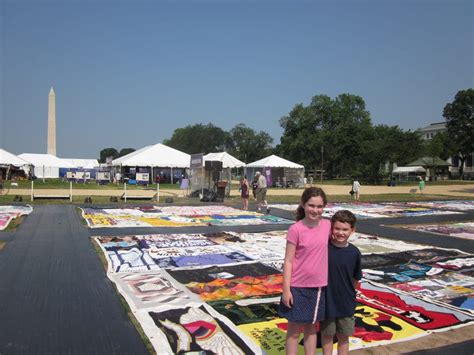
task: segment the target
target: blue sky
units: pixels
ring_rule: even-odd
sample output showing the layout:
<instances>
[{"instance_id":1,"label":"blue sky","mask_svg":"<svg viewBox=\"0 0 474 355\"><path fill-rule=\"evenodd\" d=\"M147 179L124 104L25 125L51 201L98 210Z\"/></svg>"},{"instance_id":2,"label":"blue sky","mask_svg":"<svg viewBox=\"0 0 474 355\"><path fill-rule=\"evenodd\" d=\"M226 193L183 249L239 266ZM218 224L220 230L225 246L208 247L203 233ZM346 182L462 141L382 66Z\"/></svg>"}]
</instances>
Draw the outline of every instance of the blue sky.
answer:
<instances>
[{"instance_id":1,"label":"blue sky","mask_svg":"<svg viewBox=\"0 0 474 355\"><path fill-rule=\"evenodd\" d=\"M413 130L443 120L442 111L446 103L451 102L458 91L474 86L473 29L474 13L472 0L444 0L262 1L203 1L19 0L0 0L1 42L0 69L0 147L14 153L45 153L47 141L47 109L49 89L53 86L56 94L57 134L57 156L67 158L96 158L103 147L138 148L170 138L175 129L198 123L211 123L227 131L241 122L257 131L267 131L278 144L282 131L278 121L298 103L308 104L314 95L325 94L334 97L342 93L359 95L364 98L374 124L385 124Z\"/></svg>"}]
</instances>

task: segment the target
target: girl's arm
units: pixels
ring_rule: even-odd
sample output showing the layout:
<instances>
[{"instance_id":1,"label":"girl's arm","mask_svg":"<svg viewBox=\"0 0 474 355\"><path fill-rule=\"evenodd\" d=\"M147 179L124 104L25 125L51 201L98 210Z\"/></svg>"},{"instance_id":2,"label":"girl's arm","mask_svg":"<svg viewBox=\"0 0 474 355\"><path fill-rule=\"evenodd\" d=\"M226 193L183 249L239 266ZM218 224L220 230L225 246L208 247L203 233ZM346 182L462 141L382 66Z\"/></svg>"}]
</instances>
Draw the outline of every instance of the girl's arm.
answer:
<instances>
[{"instance_id":1,"label":"girl's arm","mask_svg":"<svg viewBox=\"0 0 474 355\"><path fill-rule=\"evenodd\" d=\"M291 308L293 302L293 298L290 290L290 286L292 271L292 267L296 249L296 245L288 242L286 244L286 249L283 270L283 288L282 301L285 306Z\"/></svg>"}]
</instances>

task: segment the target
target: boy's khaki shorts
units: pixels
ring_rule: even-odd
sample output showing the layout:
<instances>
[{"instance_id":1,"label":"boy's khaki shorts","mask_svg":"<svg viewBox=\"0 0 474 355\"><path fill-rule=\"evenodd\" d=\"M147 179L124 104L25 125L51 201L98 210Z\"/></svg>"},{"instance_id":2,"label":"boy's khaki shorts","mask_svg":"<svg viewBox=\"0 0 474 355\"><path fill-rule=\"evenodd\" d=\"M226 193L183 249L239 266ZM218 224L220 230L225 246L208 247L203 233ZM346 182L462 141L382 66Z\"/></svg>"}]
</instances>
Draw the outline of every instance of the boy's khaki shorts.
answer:
<instances>
[{"instance_id":1,"label":"boy's khaki shorts","mask_svg":"<svg viewBox=\"0 0 474 355\"><path fill-rule=\"evenodd\" d=\"M337 333L343 335L350 336L354 333L355 321L354 316L350 317L345 317L333 319L327 319L320 322L320 328L322 336L333 336Z\"/></svg>"}]
</instances>

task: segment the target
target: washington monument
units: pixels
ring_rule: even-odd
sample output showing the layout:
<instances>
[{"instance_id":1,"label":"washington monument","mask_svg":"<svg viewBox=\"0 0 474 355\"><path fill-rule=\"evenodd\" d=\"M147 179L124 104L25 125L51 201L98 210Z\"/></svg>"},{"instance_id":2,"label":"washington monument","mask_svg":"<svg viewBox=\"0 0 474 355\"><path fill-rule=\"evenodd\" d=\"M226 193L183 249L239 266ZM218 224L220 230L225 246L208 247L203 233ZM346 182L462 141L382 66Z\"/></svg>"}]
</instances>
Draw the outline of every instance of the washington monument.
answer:
<instances>
[{"instance_id":1,"label":"washington monument","mask_svg":"<svg viewBox=\"0 0 474 355\"><path fill-rule=\"evenodd\" d=\"M47 149L47 154L50 154L56 156L56 116L55 97L55 93L52 87L49 93L48 108L48 126Z\"/></svg>"}]
</instances>

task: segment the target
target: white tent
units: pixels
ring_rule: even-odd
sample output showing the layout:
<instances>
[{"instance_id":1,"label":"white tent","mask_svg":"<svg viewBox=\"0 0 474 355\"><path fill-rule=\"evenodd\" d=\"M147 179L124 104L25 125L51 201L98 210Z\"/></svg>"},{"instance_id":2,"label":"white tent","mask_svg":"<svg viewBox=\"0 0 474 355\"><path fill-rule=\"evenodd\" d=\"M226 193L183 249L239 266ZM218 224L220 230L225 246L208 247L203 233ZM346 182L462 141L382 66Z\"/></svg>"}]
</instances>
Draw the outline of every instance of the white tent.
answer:
<instances>
[{"instance_id":1,"label":"white tent","mask_svg":"<svg viewBox=\"0 0 474 355\"><path fill-rule=\"evenodd\" d=\"M398 167L393 170L393 173L398 173L396 174L405 173L424 173L427 171L421 166L410 166L406 167Z\"/></svg>"},{"instance_id":2,"label":"white tent","mask_svg":"<svg viewBox=\"0 0 474 355\"><path fill-rule=\"evenodd\" d=\"M248 169L249 168L273 167L301 169L302 167L304 170L304 166L290 161L275 155L271 155L267 157L246 165Z\"/></svg>"},{"instance_id":3,"label":"white tent","mask_svg":"<svg viewBox=\"0 0 474 355\"><path fill-rule=\"evenodd\" d=\"M269 156L246 165L246 175L250 178L255 175L256 171L261 171L266 176L268 185L271 186L289 186L288 185L296 187L304 187L304 166L274 155Z\"/></svg>"},{"instance_id":4,"label":"white tent","mask_svg":"<svg viewBox=\"0 0 474 355\"><path fill-rule=\"evenodd\" d=\"M0 178L3 177L6 179L12 178L12 174L17 175L19 170L23 170L27 174L30 168L30 163L11 153L7 151L0 148L0 171Z\"/></svg>"},{"instance_id":5,"label":"white tent","mask_svg":"<svg viewBox=\"0 0 474 355\"><path fill-rule=\"evenodd\" d=\"M76 167L67 161L50 154L42 154L24 153L19 155L19 157L27 161L34 166L34 175L39 178L59 178L59 168L74 168Z\"/></svg>"},{"instance_id":6,"label":"white tent","mask_svg":"<svg viewBox=\"0 0 474 355\"><path fill-rule=\"evenodd\" d=\"M147 146L117 159L113 160L112 165L117 166L146 167L159 167L182 168L189 168L190 164L190 155L162 144L158 142L158 144Z\"/></svg>"},{"instance_id":7,"label":"white tent","mask_svg":"<svg viewBox=\"0 0 474 355\"><path fill-rule=\"evenodd\" d=\"M77 168L90 169L95 169L99 168L99 163L97 159L72 159L64 158L60 160L66 161L71 164Z\"/></svg>"},{"instance_id":8,"label":"white tent","mask_svg":"<svg viewBox=\"0 0 474 355\"><path fill-rule=\"evenodd\" d=\"M147 146L112 161L112 165L117 167L134 167L151 168L151 181L155 181L155 177L158 173L161 175L160 171L166 171L167 176L170 178L170 182L174 183L174 173L183 174L178 170L173 172L173 169L184 169L190 167L190 155L162 144L158 142L158 144Z\"/></svg>"},{"instance_id":9,"label":"white tent","mask_svg":"<svg viewBox=\"0 0 474 355\"><path fill-rule=\"evenodd\" d=\"M218 173L218 181L227 181L225 192L226 196L230 195L231 182L232 178L232 169L238 168L245 167L246 164L233 156L226 152L217 152L213 153L209 153L203 157L203 165L207 161L218 161L222 162L223 171ZM214 176L212 176L212 173L199 170L192 170L191 173L192 177L191 183L193 188L197 188L208 187L211 185L211 180L214 180Z\"/></svg>"},{"instance_id":10,"label":"white tent","mask_svg":"<svg viewBox=\"0 0 474 355\"><path fill-rule=\"evenodd\" d=\"M20 167L29 165L31 164L27 161L5 150L0 148L0 165L2 165L7 166L12 165L16 167Z\"/></svg>"},{"instance_id":11,"label":"white tent","mask_svg":"<svg viewBox=\"0 0 474 355\"><path fill-rule=\"evenodd\" d=\"M221 161L223 164L223 168L233 168L244 167L246 164L226 152L219 152L215 153L208 153L208 154L204 156L204 161Z\"/></svg>"},{"instance_id":12,"label":"white tent","mask_svg":"<svg viewBox=\"0 0 474 355\"><path fill-rule=\"evenodd\" d=\"M392 172L392 175L400 180L400 181L405 180L410 180L414 181L418 179L418 176L427 174L426 173L426 169L421 166L407 166L403 167L399 167L395 168Z\"/></svg>"}]
</instances>

